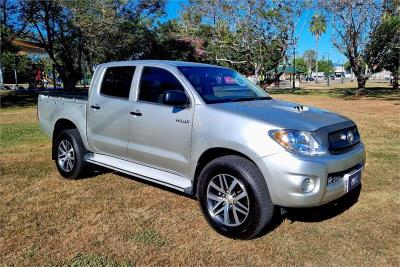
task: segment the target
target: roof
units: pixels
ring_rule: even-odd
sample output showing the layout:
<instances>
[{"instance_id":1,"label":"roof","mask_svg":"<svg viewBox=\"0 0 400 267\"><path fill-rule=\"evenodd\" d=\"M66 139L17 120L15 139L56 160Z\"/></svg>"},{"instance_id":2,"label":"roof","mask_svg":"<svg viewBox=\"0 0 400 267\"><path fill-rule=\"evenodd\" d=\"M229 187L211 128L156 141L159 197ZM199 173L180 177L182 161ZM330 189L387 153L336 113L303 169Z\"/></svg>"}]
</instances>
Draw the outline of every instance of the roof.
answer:
<instances>
[{"instance_id":1,"label":"roof","mask_svg":"<svg viewBox=\"0 0 400 267\"><path fill-rule=\"evenodd\" d=\"M144 65L149 64L153 65L166 66L180 67L181 66L187 66L208 67L218 67L225 68L220 66L202 63L192 62L179 61L161 60L132 60L130 61L117 61L105 63L104 63L100 65L105 67L114 66L120 66L128 64L135 64Z\"/></svg>"},{"instance_id":2,"label":"roof","mask_svg":"<svg viewBox=\"0 0 400 267\"><path fill-rule=\"evenodd\" d=\"M278 74L279 73L282 72L287 74L291 74L295 72L296 73L303 73L303 71L301 71L297 68L295 68L291 65L287 65L284 70L283 65L279 65L277 69ZM274 73L275 71L275 69L273 69L267 72L271 73Z\"/></svg>"},{"instance_id":3,"label":"roof","mask_svg":"<svg viewBox=\"0 0 400 267\"><path fill-rule=\"evenodd\" d=\"M13 45L17 46L21 49L19 53L22 54L47 54L47 53L40 45L40 44L23 40L13 40L12 43Z\"/></svg>"}]
</instances>

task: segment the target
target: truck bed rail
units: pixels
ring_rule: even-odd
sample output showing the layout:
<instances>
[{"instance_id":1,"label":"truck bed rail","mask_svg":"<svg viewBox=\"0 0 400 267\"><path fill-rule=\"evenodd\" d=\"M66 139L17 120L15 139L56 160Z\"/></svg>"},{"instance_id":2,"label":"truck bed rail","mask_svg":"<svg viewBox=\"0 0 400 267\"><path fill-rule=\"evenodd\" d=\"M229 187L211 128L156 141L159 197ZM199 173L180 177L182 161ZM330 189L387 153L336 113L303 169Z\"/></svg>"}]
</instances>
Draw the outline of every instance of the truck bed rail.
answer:
<instances>
[{"instance_id":1,"label":"truck bed rail","mask_svg":"<svg viewBox=\"0 0 400 267\"><path fill-rule=\"evenodd\" d=\"M61 90L59 91L55 91L41 92L40 95L43 95L53 97L72 98L86 100L88 99L88 90L84 90L68 91Z\"/></svg>"}]
</instances>

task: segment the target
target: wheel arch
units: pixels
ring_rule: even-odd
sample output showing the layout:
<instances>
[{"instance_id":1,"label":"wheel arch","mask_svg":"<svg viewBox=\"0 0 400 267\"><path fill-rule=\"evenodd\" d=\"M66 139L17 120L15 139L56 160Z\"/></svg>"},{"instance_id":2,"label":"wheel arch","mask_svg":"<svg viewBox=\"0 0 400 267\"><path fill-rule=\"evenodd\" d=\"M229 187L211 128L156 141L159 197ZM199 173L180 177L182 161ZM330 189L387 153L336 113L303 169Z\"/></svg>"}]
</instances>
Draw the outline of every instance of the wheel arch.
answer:
<instances>
[{"instance_id":1,"label":"wheel arch","mask_svg":"<svg viewBox=\"0 0 400 267\"><path fill-rule=\"evenodd\" d=\"M67 119L63 118L57 120L54 126L52 138L52 159L56 159L56 147L54 146L55 140L55 139L60 132L65 130L72 129L78 129L78 131L79 131L78 127L71 121Z\"/></svg>"},{"instance_id":2,"label":"wheel arch","mask_svg":"<svg viewBox=\"0 0 400 267\"><path fill-rule=\"evenodd\" d=\"M250 157L243 153L233 149L221 147L213 147L215 148L210 148L203 152L197 161L196 167L194 175L193 190L193 195L197 197L197 185L199 176L204 167L210 162L215 159L224 156L231 155L235 155L240 156L249 160L255 164L258 167L255 161L250 158Z\"/></svg>"}]
</instances>

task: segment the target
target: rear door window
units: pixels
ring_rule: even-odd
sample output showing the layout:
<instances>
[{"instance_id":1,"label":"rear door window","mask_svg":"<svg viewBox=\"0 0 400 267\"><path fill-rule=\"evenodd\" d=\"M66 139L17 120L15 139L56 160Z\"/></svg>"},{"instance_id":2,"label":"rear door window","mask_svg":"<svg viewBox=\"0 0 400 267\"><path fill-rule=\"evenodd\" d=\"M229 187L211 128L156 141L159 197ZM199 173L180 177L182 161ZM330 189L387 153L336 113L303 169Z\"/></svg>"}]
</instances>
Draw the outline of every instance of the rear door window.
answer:
<instances>
[{"instance_id":1,"label":"rear door window","mask_svg":"<svg viewBox=\"0 0 400 267\"><path fill-rule=\"evenodd\" d=\"M132 81L135 70L135 66L120 66L116 67L111 67L107 68L106 72L105 72L100 91L102 95L121 98L128 99Z\"/></svg>"}]
</instances>

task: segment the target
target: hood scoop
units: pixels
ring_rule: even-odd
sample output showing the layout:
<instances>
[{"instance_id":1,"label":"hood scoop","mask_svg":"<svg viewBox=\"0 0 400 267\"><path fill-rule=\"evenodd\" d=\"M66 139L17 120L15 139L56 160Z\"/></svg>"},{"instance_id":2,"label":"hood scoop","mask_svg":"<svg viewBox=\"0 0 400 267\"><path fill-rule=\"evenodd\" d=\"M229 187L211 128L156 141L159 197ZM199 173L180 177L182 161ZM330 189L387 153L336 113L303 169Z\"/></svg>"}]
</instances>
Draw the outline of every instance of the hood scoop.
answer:
<instances>
[{"instance_id":1,"label":"hood scoop","mask_svg":"<svg viewBox=\"0 0 400 267\"><path fill-rule=\"evenodd\" d=\"M299 113L311 110L306 106L299 105L297 106L274 106L274 107L279 109L288 111L292 112Z\"/></svg>"}]
</instances>

